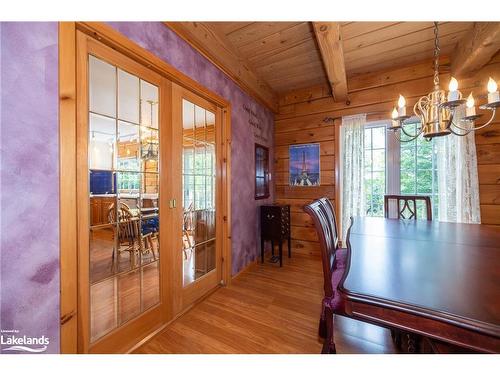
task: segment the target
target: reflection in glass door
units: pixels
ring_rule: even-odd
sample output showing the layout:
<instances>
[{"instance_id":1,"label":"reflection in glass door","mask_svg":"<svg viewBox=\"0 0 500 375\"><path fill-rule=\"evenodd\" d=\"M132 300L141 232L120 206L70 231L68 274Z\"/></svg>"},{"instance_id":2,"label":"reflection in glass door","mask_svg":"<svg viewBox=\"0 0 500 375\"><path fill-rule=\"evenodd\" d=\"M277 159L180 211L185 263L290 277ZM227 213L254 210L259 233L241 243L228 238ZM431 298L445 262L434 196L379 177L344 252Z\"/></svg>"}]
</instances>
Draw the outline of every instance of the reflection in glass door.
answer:
<instances>
[{"instance_id":1,"label":"reflection in glass door","mask_svg":"<svg viewBox=\"0 0 500 375\"><path fill-rule=\"evenodd\" d=\"M186 286L215 269L216 265L216 151L215 113L182 98L182 122L183 128L182 147L183 225L182 231L183 235L183 285Z\"/></svg>"},{"instance_id":2,"label":"reflection in glass door","mask_svg":"<svg viewBox=\"0 0 500 375\"><path fill-rule=\"evenodd\" d=\"M89 95L88 158L90 217L89 241L90 321L90 343L94 342L154 306L160 304L159 251L159 93L158 87L99 58L89 54L88 59Z\"/></svg>"}]
</instances>

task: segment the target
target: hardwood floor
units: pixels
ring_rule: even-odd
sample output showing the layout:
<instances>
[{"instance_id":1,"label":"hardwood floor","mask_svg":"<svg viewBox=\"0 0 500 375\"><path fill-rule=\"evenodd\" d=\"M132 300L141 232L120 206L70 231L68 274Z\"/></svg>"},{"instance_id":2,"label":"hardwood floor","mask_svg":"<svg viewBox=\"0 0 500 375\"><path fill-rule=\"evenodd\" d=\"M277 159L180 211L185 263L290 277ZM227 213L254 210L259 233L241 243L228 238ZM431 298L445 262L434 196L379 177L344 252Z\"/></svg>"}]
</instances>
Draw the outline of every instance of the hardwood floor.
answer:
<instances>
[{"instance_id":1,"label":"hardwood floor","mask_svg":"<svg viewBox=\"0 0 500 375\"><path fill-rule=\"evenodd\" d=\"M320 258L294 253L291 259L285 258L283 268L269 262L253 265L234 279L231 286L227 288L220 288L167 327L161 332L136 350L135 353L320 353L322 344L317 335L320 304L322 297L322 272ZM389 330L341 317L336 317L336 345L338 353L394 353L398 351L393 346Z\"/></svg>"}]
</instances>

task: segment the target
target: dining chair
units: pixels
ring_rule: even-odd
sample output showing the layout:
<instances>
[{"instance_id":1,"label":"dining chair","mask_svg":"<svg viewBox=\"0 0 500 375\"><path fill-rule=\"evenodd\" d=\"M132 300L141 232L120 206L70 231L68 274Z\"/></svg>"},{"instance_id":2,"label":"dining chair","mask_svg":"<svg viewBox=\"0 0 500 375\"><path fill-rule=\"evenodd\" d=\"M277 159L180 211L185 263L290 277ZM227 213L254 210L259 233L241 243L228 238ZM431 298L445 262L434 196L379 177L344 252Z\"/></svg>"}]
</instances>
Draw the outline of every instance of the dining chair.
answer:
<instances>
[{"instance_id":1,"label":"dining chair","mask_svg":"<svg viewBox=\"0 0 500 375\"><path fill-rule=\"evenodd\" d=\"M391 201L396 203L397 213L397 219L417 219L417 202L420 201L424 202L427 220L432 220L432 210L431 201L429 196L415 195L384 195L384 213L386 218L390 218L390 203Z\"/></svg>"},{"instance_id":2,"label":"dining chair","mask_svg":"<svg viewBox=\"0 0 500 375\"><path fill-rule=\"evenodd\" d=\"M351 217L351 222L347 233L346 242L349 248L339 248L335 216L332 204L325 198L321 198L304 207L305 212L309 214L313 220L320 244L324 282L324 297L322 301L322 310L319 325L319 336L324 339L322 354L336 353L334 338L334 315L342 315L346 316L345 307L345 302L337 287L345 276L345 272L348 268L350 256L350 244L349 239L353 220Z\"/></svg>"},{"instance_id":3,"label":"dining chair","mask_svg":"<svg viewBox=\"0 0 500 375\"><path fill-rule=\"evenodd\" d=\"M156 255L154 251L152 237L158 230L149 228L145 231L141 226L141 220L133 214L130 207L121 201L116 211L114 203L109 207L108 214L110 222L118 222L118 231L114 226L115 234L118 240L118 248L117 255L120 256L121 252L128 252L131 266L131 268L135 268L136 262L135 256L138 251L142 255L151 252L155 261L156 259ZM114 261L115 251L114 247L112 256ZM157 228L157 225L153 227Z\"/></svg>"},{"instance_id":4,"label":"dining chair","mask_svg":"<svg viewBox=\"0 0 500 375\"><path fill-rule=\"evenodd\" d=\"M432 221L432 208L431 201L429 196L413 195L384 195L384 212L386 218L390 218L390 201L396 202L397 214L397 219L402 219L417 220L417 202L420 201L424 202L427 220ZM391 336L394 343L399 349L402 349L403 340L406 339L406 351L412 353L417 351L419 344L422 340L422 337L411 333L396 329L390 328Z\"/></svg>"}]
</instances>

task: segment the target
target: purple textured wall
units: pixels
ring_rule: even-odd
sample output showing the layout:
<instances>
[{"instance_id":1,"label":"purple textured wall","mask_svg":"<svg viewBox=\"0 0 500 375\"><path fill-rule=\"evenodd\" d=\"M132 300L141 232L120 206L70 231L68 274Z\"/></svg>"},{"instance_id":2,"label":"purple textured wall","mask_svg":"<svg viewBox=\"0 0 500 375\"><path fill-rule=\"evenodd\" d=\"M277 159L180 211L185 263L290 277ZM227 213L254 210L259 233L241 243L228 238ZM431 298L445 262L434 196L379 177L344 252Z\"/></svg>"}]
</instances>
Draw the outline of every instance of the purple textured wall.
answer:
<instances>
[{"instance_id":1,"label":"purple textured wall","mask_svg":"<svg viewBox=\"0 0 500 375\"><path fill-rule=\"evenodd\" d=\"M262 129L261 135L268 141L256 140L261 144L268 146L273 160L273 134L274 118L272 112L265 108L244 92L227 76L172 31L160 22L112 22L111 26L142 47L146 49L230 102L232 107L232 176L231 180L232 202L232 271L234 275L258 255L259 250L258 237L258 206L267 203L272 203L273 195L267 200L254 201L254 140L253 129L249 122L249 116L243 107L247 107L258 114Z\"/></svg>"},{"instance_id":2,"label":"purple textured wall","mask_svg":"<svg viewBox=\"0 0 500 375\"><path fill-rule=\"evenodd\" d=\"M5 330L19 330L18 336L26 335L36 337L44 335L50 339L47 353L59 353L59 194L58 123L58 23L0 23L0 113L1 123L0 170L1 220L0 233L1 237L0 260L0 329Z\"/></svg>"}]
</instances>

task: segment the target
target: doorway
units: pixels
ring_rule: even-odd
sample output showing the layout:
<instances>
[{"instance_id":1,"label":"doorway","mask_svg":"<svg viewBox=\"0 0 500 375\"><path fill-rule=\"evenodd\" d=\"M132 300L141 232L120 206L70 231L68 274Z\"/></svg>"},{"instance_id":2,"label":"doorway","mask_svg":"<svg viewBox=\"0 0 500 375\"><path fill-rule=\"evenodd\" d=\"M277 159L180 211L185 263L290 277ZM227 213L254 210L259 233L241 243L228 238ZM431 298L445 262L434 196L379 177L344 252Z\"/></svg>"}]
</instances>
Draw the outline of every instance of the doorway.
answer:
<instances>
[{"instance_id":1,"label":"doorway","mask_svg":"<svg viewBox=\"0 0 500 375\"><path fill-rule=\"evenodd\" d=\"M209 100L204 90L199 93L166 74L81 31L75 30L75 59L76 118L75 149L76 174L74 183L76 203L74 218L76 226L75 246L77 262L73 274L65 273L69 264L61 271L62 293L68 295L64 280L76 280L77 330L71 335L61 335L62 352L98 353L125 353L151 336L217 286L227 283L230 272L222 268L224 253L230 250L229 215L228 161L230 132L224 132L229 109ZM66 240L61 243L62 262L72 249ZM64 351L67 339L74 339L75 347ZM62 299L61 311L63 318L66 300ZM65 196L61 194L61 205L65 204ZM187 100L192 111L187 111Z\"/></svg>"}]
</instances>

